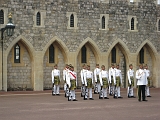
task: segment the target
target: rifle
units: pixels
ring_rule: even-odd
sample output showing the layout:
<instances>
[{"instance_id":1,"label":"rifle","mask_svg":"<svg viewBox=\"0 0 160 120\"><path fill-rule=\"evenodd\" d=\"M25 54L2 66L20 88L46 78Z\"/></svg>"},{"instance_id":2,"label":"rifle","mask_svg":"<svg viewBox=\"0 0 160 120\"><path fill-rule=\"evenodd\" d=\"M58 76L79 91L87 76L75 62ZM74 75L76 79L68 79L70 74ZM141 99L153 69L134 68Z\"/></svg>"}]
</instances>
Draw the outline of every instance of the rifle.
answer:
<instances>
[{"instance_id":1,"label":"rifle","mask_svg":"<svg viewBox=\"0 0 160 120\"><path fill-rule=\"evenodd\" d=\"M66 85L65 96L66 97L70 96L69 95L69 91L70 93L68 85Z\"/></svg>"},{"instance_id":2,"label":"rifle","mask_svg":"<svg viewBox=\"0 0 160 120\"><path fill-rule=\"evenodd\" d=\"M117 88L116 84L114 90L114 94L113 98L118 98L118 94L116 86Z\"/></svg>"},{"instance_id":3,"label":"rifle","mask_svg":"<svg viewBox=\"0 0 160 120\"><path fill-rule=\"evenodd\" d=\"M128 97L130 97L131 91L131 85L129 85Z\"/></svg>"},{"instance_id":4,"label":"rifle","mask_svg":"<svg viewBox=\"0 0 160 120\"><path fill-rule=\"evenodd\" d=\"M84 97L85 93L85 86L82 86L81 89L81 97Z\"/></svg>"},{"instance_id":5,"label":"rifle","mask_svg":"<svg viewBox=\"0 0 160 120\"><path fill-rule=\"evenodd\" d=\"M68 101L71 101L71 93L69 88L68 99Z\"/></svg>"},{"instance_id":6,"label":"rifle","mask_svg":"<svg viewBox=\"0 0 160 120\"><path fill-rule=\"evenodd\" d=\"M85 88L85 92L84 96L83 96L85 101L86 97L85 99L86 95L88 97L87 93L89 92L86 91L87 89L87 85Z\"/></svg>"},{"instance_id":7,"label":"rifle","mask_svg":"<svg viewBox=\"0 0 160 120\"><path fill-rule=\"evenodd\" d=\"M110 85L110 93L108 94L113 95L113 88L111 82Z\"/></svg>"},{"instance_id":8,"label":"rifle","mask_svg":"<svg viewBox=\"0 0 160 120\"><path fill-rule=\"evenodd\" d=\"M98 92L98 88L96 83L95 82L94 90L94 94L97 94Z\"/></svg>"},{"instance_id":9,"label":"rifle","mask_svg":"<svg viewBox=\"0 0 160 120\"><path fill-rule=\"evenodd\" d=\"M99 94L99 99L101 99L101 95L103 98L103 95L102 86Z\"/></svg>"},{"instance_id":10,"label":"rifle","mask_svg":"<svg viewBox=\"0 0 160 120\"><path fill-rule=\"evenodd\" d=\"M52 83L52 95L54 95L54 83Z\"/></svg>"}]
</instances>

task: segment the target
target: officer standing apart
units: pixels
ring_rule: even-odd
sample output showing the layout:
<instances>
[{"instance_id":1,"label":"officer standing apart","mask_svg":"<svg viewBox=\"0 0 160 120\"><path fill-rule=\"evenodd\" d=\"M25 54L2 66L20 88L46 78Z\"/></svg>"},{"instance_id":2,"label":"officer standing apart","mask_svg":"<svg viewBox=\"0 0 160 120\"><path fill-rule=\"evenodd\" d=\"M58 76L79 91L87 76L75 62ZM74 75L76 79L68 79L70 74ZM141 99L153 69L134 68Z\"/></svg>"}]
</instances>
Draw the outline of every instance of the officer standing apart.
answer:
<instances>
[{"instance_id":1,"label":"officer standing apart","mask_svg":"<svg viewBox=\"0 0 160 120\"><path fill-rule=\"evenodd\" d=\"M117 93L118 97L119 98L124 98L122 97L121 97L120 93L120 89L122 82L122 76L120 68L119 70L119 65L116 65L115 71L117 72L115 72L116 76L116 81L114 81L114 82L116 86L117 91L118 95Z\"/></svg>"},{"instance_id":2,"label":"officer standing apart","mask_svg":"<svg viewBox=\"0 0 160 120\"><path fill-rule=\"evenodd\" d=\"M60 79L60 70L56 69L58 68L57 64L54 65L54 70L52 70L52 83L54 88L54 92L52 92L52 95L59 95Z\"/></svg>"},{"instance_id":3,"label":"officer standing apart","mask_svg":"<svg viewBox=\"0 0 160 120\"><path fill-rule=\"evenodd\" d=\"M128 88L127 92L128 94L128 98L135 98L134 95L133 89L134 85L134 73L133 66L131 63L129 66L129 69L127 73L128 79Z\"/></svg>"},{"instance_id":4,"label":"officer standing apart","mask_svg":"<svg viewBox=\"0 0 160 120\"><path fill-rule=\"evenodd\" d=\"M100 84L101 84L102 94L100 94L100 98L98 99L103 99L104 96L104 99L109 99L107 96L107 89L109 85L108 73L109 72L105 70L105 66L103 65L102 64L101 69L102 69L99 74Z\"/></svg>"},{"instance_id":5,"label":"officer standing apart","mask_svg":"<svg viewBox=\"0 0 160 120\"><path fill-rule=\"evenodd\" d=\"M87 65L87 70L84 75L84 79L85 87L86 87L84 100L88 100L87 99L88 96L90 100L95 100L92 98L92 94L93 80L93 73L94 72L90 71L90 67L91 66ZM89 91L89 96L88 94Z\"/></svg>"},{"instance_id":6,"label":"officer standing apart","mask_svg":"<svg viewBox=\"0 0 160 120\"><path fill-rule=\"evenodd\" d=\"M149 71L147 63L144 67L144 68L146 72L147 80L146 91L146 95L147 97L151 97L150 93L149 88L151 84L150 75L150 69Z\"/></svg>"},{"instance_id":7,"label":"officer standing apart","mask_svg":"<svg viewBox=\"0 0 160 120\"><path fill-rule=\"evenodd\" d=\"M145 94L145 88L147 83L147 79L146 72L143 68L143 66L141 63L139 66L139 70L136 71L136 76L138 88L138 101L141 102L141 92L142 94L142 101L148 101L144 98L146 97Z\"/></svg>"},{"instance_id":8,"label":"officer standing apart","mask_svg":"<svg viewBox=\"0 0 160 120\"><path fill-rule=\"evenodd\" d=\"M96 64L96 67L94 71L94 75L96 87L95 88L97 87L97 91L95 91L95 93L98 92L99 94L100 90L100 87L101 89L100 84L99 75L100 69L99 68L99 64Z\"/></svg>"},{"instance_id":9,"label":"officer standing apart","mask_svg":"<svg viewBox=\"0 0 160 120\"><path fill-rule=\"evenodd\" d=\"M70 66L71 70L68 74L67 80L67 84L70 90L70 92L69 101L74 100L72 101L77 101L76 98L75 94L75 90L77 85L77 74L74 70L74 67L72 66Z\"/></svg>"},{"instance_id":10,"label":"officer standing apart","mask_svg":"<svg viewBox=\"0 0 160 120\"><path fill-rule=\"evenodd\" d=\"M115 77L115 68L114 70L115 66L112 62L111 67L110 69L109 67L109 80L110 84L109 89L109 94L112 95L113 95L114 87L114 82L116 78Z\"/></svg>"}]
</instances>

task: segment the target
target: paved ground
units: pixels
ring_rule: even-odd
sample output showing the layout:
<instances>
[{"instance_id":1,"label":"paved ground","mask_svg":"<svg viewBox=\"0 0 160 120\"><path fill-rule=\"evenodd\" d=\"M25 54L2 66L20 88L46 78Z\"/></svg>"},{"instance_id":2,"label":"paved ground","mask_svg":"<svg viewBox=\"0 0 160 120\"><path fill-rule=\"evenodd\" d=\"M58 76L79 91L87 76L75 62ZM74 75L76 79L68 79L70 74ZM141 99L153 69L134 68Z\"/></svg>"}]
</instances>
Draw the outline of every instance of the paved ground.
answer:
<instances>
[{"instance_id":1,"label":"paved ground","mask_svg":"<svg viewBox=\"0 0 160 120\"><path fill-rule=\"evenodd\" d=\"M151 88L151 93L152 97L151 98L147 98L149 102L138 102L137 98L127 98L126 95L126 89L122 89L121 93L123 97L123 99L113 99L110 95L109 98L111 99L105 100L100 100L99 101L97 93L93 95L94 100L93 101L89 100L84 101L80 96L79 92L76 93L78 101L67 101L67 98L64 97L63 91L61 92L61 96L51 96L50 91L36 92L0 92L0 120L119 120L160 120L160 89Z\"/></svg>"}]
</instances>

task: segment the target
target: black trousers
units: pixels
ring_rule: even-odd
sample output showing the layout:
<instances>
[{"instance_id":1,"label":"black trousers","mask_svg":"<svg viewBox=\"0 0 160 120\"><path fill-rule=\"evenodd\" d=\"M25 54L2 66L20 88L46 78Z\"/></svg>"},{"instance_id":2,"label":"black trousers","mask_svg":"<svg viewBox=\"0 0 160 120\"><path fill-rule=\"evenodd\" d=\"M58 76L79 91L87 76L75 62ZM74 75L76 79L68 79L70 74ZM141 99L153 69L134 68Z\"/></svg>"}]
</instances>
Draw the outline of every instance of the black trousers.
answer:
<instances>
[{"instance_id":1,"label":"black trousers","mask_svg":"<svg viewBox=\"0 0 160 120\"><path fill-rule=\"evenodd\" d=\"M145 100L145 96L146 98L145 93L145 89L146 85L139 85L138 88L138 100L141 101L141 92L142 94L142 100Z\"/></svg>"}]
</instances>

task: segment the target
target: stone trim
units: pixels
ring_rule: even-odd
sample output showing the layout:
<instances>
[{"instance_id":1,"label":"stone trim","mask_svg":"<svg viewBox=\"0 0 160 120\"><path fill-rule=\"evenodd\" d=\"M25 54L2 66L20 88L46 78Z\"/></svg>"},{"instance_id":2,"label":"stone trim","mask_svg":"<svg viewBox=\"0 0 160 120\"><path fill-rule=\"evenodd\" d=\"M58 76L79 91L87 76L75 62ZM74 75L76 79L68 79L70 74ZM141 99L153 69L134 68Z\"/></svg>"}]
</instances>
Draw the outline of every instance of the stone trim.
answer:
<instances>
[{"instance_id":1,"label":"stone trim","mask_svg":"<svg viewBox=\"0 0 160 120\"><path fill-rule=\"evenodd\" d=\"M160 32L159 27L159 23L160 17L157 17L157 25L156 23L157 32Z\"/></svg>"},{"instance_id":2,"label":"stone trim","mask_svg":"<svg viewBox=\"0 0 160 120\"><path fill-rule=\"evenodd\" d=\"M44 21L46 17L46 11L42 10L35 10L35 12L33 16L33 20L34 24L33 27L45 27L44 22ZM38 12L40 13L41 17L41 25L39 26L37 26L36 21L37 23L37 19L36 16Z\"/></svg>"},{"instance_id":3,"label":"stone trim","mask_svg":"<svg viewBox=\"0 0 160 120\"><path fill-rule=\"evenodd\" d=\"M100 19L99 20L100 26L99 30L109 30L108 25L109 18L109 14L100 14ZM103 15L105 18L105 29L102 29L102 19Z\"/></svg>"},{"instance_id":4,"label":"stone trim","mask_svg":"<svg viewBox=\"0 0 160 120\"><path fill-rule=\"evenodd\" d=\"M76 12L67 12L66 15L68 21L67 28L68 29L78 29L77 24L78 23L77 14ZM74 17L74 27L70 27L70 17L73 13Z\"/></svg>"},{"instance_id":5,"label":"stone trim","mask_svg":"<svg viewBox=\"0 0 160 120\"><path fill-rule=\"evenodd\" d=\"M137 25L138 24L137 17L136 16L128 15L129 27L128 31L131 32L138 32ZM131 30L131 19L134 18L134 30Z\"/></svg>"},{"instance_id":6,"label":"stone trim","mask_svg":"<svg viewBox=\"0 0 160 120\"><path fill-rule=\"evenodd\" d=\"M3 7L0 7L0 10L3 10L4 14L4 24L0 24L0 28L4 28L8 22L8 9ZM13 17L12 16L12 18L13 18Z\"/></svg>"}]
</instances>

